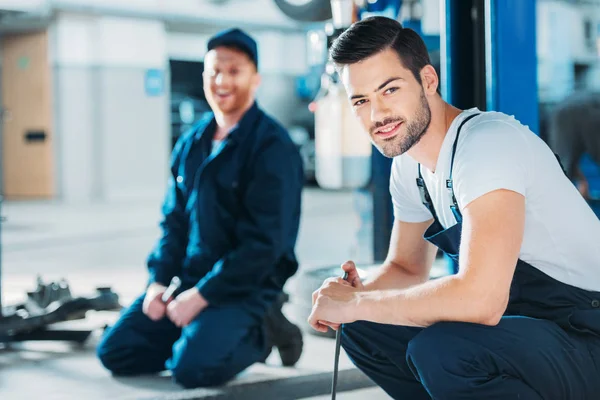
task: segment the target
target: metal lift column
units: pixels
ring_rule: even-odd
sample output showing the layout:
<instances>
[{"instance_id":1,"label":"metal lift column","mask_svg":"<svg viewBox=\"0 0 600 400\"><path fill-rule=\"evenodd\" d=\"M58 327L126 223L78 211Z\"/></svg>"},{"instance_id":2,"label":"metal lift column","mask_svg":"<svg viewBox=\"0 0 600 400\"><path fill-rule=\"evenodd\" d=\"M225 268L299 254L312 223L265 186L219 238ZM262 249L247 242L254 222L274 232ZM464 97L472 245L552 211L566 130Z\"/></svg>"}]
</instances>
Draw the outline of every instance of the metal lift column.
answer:
<instances>
[{"instance_id":1,"label":"metal lift column","mask_svg":"<svg viewBox=\"0 0 600 400\"><path fill-rule=\"evenodd\" d=\"M534 133L539 134L539 115L537 78L536 15L536 6L537 0L485 0L486 20L486 44L491 43L486 51L487 89L487 105L489 109L503 112L512 115L522 123L528 126Z\"/></svg>"},{"instance_id":2,"label":"metal lift column","mask_svg":"<svg viewBox=\"0 0 600 400\"><path fill-rule=\"evenodd\" d=\"M538 118L536 36L536 0L443 0L442 7L443 22L442 33L442 92L445 99L459 108L477 107L482 110L500 111L512 115L537 133L539 123Z\"/></svg>"}]
</instances>

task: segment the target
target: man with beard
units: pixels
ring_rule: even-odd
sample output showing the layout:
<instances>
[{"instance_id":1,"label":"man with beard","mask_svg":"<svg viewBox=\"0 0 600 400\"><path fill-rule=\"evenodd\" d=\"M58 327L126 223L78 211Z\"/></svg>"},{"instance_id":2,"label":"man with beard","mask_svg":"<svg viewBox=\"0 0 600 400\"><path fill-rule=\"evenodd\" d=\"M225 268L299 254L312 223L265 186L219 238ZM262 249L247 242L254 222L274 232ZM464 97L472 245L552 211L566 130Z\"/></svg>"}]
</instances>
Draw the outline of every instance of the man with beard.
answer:
<instances>
[{"instance_id":1,"label":"man with beard","mask_svg":"<svg viewBox=\"0 0 600 400\"><path fill-rule=\"evenodd\" d=\"M331 47L331 59L335 63L357 117L379 150L393 160L390 184L395 218L388 257L378 271L362 282L352 261L342 265L348 279L330 278L313 294L313 310L308 322L317 330L324 331L329 327L342 330L342 345L353 362L395 399L592 399L600 392L600 238L600 222L562 170L557 158L542 140L512 117L498 112L482 112L476 109L460 110L445 102L437 92L439 81L421 37L393 20L375 16L352 25ZM438 247L458 261L459 273L431 280L429 274Z\"/></svg>"},{"instance_id":2,"label":"man with beard","mask_svg":"<svg viewBox=\"0 0 600 400\"><path fill-rule=\"evenodd\" d=\"M299 329L285 318L281 311L284 284L297 270L295 246L298 231L304 175L300 155L285 129L261 110L254 98L260 82L257 46L252 38L238 28L220 32L210 40L204 62L204 92L213 112L208 114L179 139L173 151L170 179L163 208L162 235L147 261L150 276L146 292L129 307L114 326L107 331L97 351L102 364L116 375L133 375L154 373L168 369L176 382L188 388L223 384L253 363L265 360L273 346L277 346L283 365L295 365L302 351L302 337ZM178 278L182 286L171 296L163 295L173 278Z\"/></svg>"}]
</instances>

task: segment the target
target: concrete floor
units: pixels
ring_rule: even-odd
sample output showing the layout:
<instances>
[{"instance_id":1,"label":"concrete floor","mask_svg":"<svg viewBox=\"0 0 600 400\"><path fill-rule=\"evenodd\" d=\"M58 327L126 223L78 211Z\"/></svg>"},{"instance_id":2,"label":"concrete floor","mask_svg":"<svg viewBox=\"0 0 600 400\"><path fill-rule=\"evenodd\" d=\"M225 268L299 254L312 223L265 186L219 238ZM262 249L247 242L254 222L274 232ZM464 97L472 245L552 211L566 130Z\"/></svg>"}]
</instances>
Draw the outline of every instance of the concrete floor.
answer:
<instances>
[{"instance_id":1,"label":"concrete floor","mask_svg":"<svg viewBox=\"0 0 600 400\"><path fill-rule=\"evenodd\" d=\"M67 277L74 290L84 292L93 290L95 286L111 286L124 298L132 298L141 292L146 278L145 258L157 239L161 199L156 198L126 202L80 206L68 206L50 202L4 202L2 213L8 219L2 226L2 257L4 289L4 300L9 302L18 299L25 289L31 289L37 273L48 279ZM334 192L308 188L304 195L302 222L297 245L297 252L303 271L325 265L337 265L350 258L365 262L371 262L370 236L368 231L360 245L356 245L360 221L353 204L356 199L351 192Z\"/></svg>"},{"instance_id":2,"label":"concrete floor","mask_svg":"<svg viewBox=\"0 0 600 400\"><path fill-rule=\"evenodd\" d=\"M372 400L377 400L392 399L384 393L378 388L368 388L366 389L361 389L345 393L339 394L337 397L341 400L363 400L367 399ZM314 397L306 398L303 400L328 400L332 399L330 395L323 395Z\"/></svg>"},{"instance_id":3,"label":"concrete floor","mask_svg":"<svg viewBox=\"0 0 600 400\"><path fill-rule=\"evenodd\" d=\"M21 300L26 290L32 290L36 274L42 274L45 280L67 278L75 295L91 292L97 286L111 286L120 296L122 304L127 304L142 291L146 276L144 260L157 237L160 199L146 199L119 203L71 206L50 202L5 203L2 214L8 218L2 233L3 300L6 305ZM180 392L180 388L172 384L166 376L123 380L114 379L98 364L93 351L100 331L96 330L84 347L76 347L62 343L31 343L13 346L0 351L0 399L29 399L33 398L56 399L134 399ZM357 234L360 223L355 207L356 196L351 192L331 192L308 188L305 193L302 223L297 250L302 270L308 270L327 265L336 265L351 258L363 263L371 262L369 229ZM274 355L263 365L253 366L244 376L271 375L291 376L308 372L332 371L334 341L305 334L305 352L297 368L288 369L277 367L278 361ZM378 387L339 394L339 399L369 398L373 400L389 398ZM117 313L89 313L87 320L79 323L98 328L115 320ZM342 350L341 368L354 368ZM326 399L328 395L312 399Z\"/></svg>"}]
</instances>

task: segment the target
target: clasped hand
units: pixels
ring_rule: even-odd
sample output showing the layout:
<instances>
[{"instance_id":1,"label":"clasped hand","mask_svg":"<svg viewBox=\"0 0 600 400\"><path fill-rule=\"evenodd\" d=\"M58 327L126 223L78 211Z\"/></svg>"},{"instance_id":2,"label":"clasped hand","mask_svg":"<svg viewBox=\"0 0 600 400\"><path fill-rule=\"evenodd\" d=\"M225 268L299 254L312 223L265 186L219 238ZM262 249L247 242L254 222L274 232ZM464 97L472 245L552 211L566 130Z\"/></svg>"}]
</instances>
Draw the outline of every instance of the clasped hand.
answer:
<instances>
[{"instance_id":1,"label":"clasped hand","mask_svg":"<svg viewBox=\"0 0 600 400\"><path fill-rule=\"evenodd\" d=\"M328 327L337 330L341 324L357 321L356 312L360 294L364 289L359 277L354 263L350 261L342 265L342 269L348 273L347 281L341 278L330 278L325 281L320 288L313 293L312 298L312 312L308 319L308 323L316 330L322 332L326 332Z\"/></svg>"},{"instance_id":2,"label":"clasped hand","mask_svg":"<svg viewBox=\"0 0 600 400\"><path fill-rule=\"evenodd\" d=\"M162 319L165 315L178 327L183 327L189 325L198 314L208 306L208 303L195 287L187 290L181 293L174 299L170 299L165 305L161 298L167 287L153 283L147 290L143 306L143 311L148 317L154 321Z\"/></svg>"}]
</instances>

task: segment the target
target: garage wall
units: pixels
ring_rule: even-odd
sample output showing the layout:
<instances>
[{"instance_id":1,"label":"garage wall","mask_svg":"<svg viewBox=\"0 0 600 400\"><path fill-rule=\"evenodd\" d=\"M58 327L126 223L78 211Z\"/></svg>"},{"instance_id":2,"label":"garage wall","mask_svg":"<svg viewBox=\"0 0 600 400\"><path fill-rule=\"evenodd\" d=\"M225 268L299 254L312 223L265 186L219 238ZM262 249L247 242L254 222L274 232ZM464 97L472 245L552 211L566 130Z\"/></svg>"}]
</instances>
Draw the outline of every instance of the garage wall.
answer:
<instances>
[{"instance_id":1,"label":"garage wall","mask_svg":"<svg viewBox=\"0 0 600 400\"><path fill-rule=\"evenodd\" d=\"M306 42L306 36L301 33L283 33L268 31L258 34L261 73L263 77L262 84L257 95L259 101L265 109L269 112L285 126L288 127L293 124L298 117L300 107L306 108L306 105L301 103L296 94L296 77L307 73Z\"/></svg>"},{"instance_id":2,"label":"garage wall","mask_svg":"<svg viewBox=\"0 0 600 400\"><path fill-rule=\"evenodd\" d=\"M1 10L22 11L26 12L29 11L33 11L38 10L42 8L47 5L47 0L2 0L0 7Z\"/></svg>"},{"instance_id":3,"label":"garage wall","mask_svg":"<svg viewBox=\"0 0 600 400\"><path fill-rule=\"evenodd\" d=\"M170 132L168 59L201 60L204 56L207 39L222 27L196 26L202 33L167 32L162 22L152 20L61 12L57 16L51 28L51 62L55 89L54 102L57 164L56 191L59 197L68 202L109 201L133 197L162 196L167 175L170 146ZM295 96L295 79L306 71L305 38L302 32L282 32L277 29L263 27L246 28L259 42L260 71L264 80L257 97L262 107L287 127L294 122L296 109L304 106ZM147 92L148 73L158 73L162 89L157 93ZM282 16L273 13L271 23ZM192 4L183 2L180 11Z\"/></svg>"},{"instance_id":4,"label":"garage wall","mask_svg":"<svg viewBox=\"0 0 600 400\"><path fill-rule=\"evenodd\" d=\"M46 0L42 3L50 4L53 8L66 11L93 12L105 14L138 15L156 19L161 18L178 19L183 22L200 23L223 26L241 22L246 26L267 26L285 28L296 26L298 23L288 18L278 9L273 0L220 0L214 1L206 0L114 0Z\"/></svg>"},{"instance_id":5,"label":"garage wall","mask_svg":"<svg viewBox=\"0 0 600 400\"><path fill-rule=\"evenodd\" d=\"M585 6L572 4L557 0L547 0L537 2L537 45L538 67L538 79L540 99L545 102L555 102L560 101L576 89L575 64L586 65L590 67L587 77L583 77L584 83L588 82L593 85L594 78L598 76L596 71L600 49L593 44L599 39L597 30L600 25L600 7L591 5ZM585 25L586 21L591 24L592 38L586 38ZM597 83L592 87L587 87L591 89L597 87Z\"/></svg>"},{"instance_id":6,"label":"garage wall","mask_svg":"<svg viewBox=\"0 0 600 400\"><path fill-rule=\"evenodd\" d=\"M162 23L147 20L60 14L52 27L53 39L52 64L54 69L56 130L58 161L58 193L66 202L109 201L135 197L162 196L167 175L169 152L168 78L166 64L166 35Z\"/></svg>"}]
</instances>

